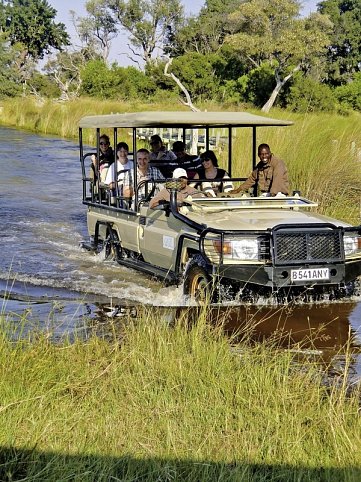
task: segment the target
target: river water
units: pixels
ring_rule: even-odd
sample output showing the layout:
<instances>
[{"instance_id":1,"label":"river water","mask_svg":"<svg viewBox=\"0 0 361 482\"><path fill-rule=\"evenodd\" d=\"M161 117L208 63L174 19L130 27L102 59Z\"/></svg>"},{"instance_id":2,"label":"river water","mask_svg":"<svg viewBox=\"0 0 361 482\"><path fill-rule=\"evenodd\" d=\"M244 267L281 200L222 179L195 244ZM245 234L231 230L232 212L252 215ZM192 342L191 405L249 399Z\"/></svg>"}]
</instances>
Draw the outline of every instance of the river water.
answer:
<instances>
[{"instance_id":1,"label":"river water","mask_svg":"<svg viewBox=\"0 0 361 482\"><path fill-rule=\"evenodd\" d=\"M184 304L181 288L164 286L159 282L108 260L104 261L101 254L96 256L80 248L79 244L87 236L86 221L86 208L81 202L82 188L78 147L76 143L58 138L38 135L14 129L0 128L0 215L1 222L0 245L0 311L6 318L20 322L26 314L27 323L38 323L42 326L51 326L57 333L67 333L82 329L86 320L90 318L105 319L111 315L121 315L142 306L161 307L170 314L167 308L172 307L175 314ZM226 313L228 326L236 329L241 323L250 322L257 326L258 335L268 335L276 329L286 333L285 337L296 343L316 333L320 333L315 349L324 352L335 353L348 339L351 332L354 347L360 343L361 317L361 297L341 302L288 307L274 307L270 306L217 308L210 313L215 318ZM356 374L361 375L361 360L356 356L354 365Z\"/></svg>"}]
</instances>

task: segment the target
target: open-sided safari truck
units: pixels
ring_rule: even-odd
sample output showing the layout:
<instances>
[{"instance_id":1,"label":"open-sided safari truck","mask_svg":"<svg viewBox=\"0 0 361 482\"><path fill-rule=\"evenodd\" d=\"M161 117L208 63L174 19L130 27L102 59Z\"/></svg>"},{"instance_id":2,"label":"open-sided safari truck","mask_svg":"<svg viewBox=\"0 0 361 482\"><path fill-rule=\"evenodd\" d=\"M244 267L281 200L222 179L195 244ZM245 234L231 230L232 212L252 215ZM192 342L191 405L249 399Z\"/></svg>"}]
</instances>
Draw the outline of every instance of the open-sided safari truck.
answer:
<instances>
[{"instance_id":1,"label":"open-sided safari truck","mask_svg":"<svg viewBox=\"0 0 361 482\"><path fill-rule=\"evenodd\" d=\"M112 199L103 187L89 176L90 152L85 152L83 141L84 128L95 130L99 150L99 137L105 131L112 133L112 142L115 147L122 132L132 137L132 153L145 144L141 134L148 127L152 133L161 133L170 128L187 143L195 129L203 133L204 149L208 149L214 132L221 129L223 134L223 162L233 181L245 180L233 177L232 163L233 145L238 129L247 129L251 153L246 172L250 172L257 164L257 129L266 126L286 126L293 123L240 112L141 112L129 114L88 116L81 119L79 129L83 187L83 202L87 207L87 219L90 241L85 247L97 251L104 249L121 264L165 280L169 284L183 284L185 294L196 299L254 301L260 296L273 296L280 300L288 300L291 296L307 300L339 298L354 292L356 279L361 275L361 226L353 227L347 223L315 214L311 211L317 204L297 195L288 197L258 197L254 194L211 198L189 199L182 210L177 205L178 181L146 181L136 188L133 199L124 199L118 190ZM170 204L149 210L149 201L158 183L170 190ZM133 185L137 186L137 174L135 168Z\"/></svg>"}]
</instances>

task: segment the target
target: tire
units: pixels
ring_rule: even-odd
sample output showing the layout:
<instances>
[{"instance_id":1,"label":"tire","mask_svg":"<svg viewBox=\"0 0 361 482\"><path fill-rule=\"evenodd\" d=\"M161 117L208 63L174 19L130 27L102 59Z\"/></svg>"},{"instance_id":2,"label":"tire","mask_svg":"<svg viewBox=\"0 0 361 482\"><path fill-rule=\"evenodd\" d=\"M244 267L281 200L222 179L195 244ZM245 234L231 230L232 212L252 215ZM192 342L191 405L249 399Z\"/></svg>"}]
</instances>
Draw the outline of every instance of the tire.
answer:
<instances>
[{"instance_id":1,"label":"tire","mask_svg":"<svg viewBox=\"0 0 361 482\"><path fill-rule=\"evenodd\" d=\"M190 261L185 273L183 287L183 293L188 296L198 304L203 305L213 301L214 287L211 278L205 269L206 263L203 256L197 255Z\"/></svg>"},{"instance_id":2,"label":"tire","mask_svg":"<svg viewBox=\"0 0 361 482\"><path fill-rule=\"evenodd\" d=\"M122 249L117 233L113 230L111 230L108 234L106 239L104 243L105 251L105 259L111 259L115 261L119 262L122 256Z\"/></svg>"}]
</instances>

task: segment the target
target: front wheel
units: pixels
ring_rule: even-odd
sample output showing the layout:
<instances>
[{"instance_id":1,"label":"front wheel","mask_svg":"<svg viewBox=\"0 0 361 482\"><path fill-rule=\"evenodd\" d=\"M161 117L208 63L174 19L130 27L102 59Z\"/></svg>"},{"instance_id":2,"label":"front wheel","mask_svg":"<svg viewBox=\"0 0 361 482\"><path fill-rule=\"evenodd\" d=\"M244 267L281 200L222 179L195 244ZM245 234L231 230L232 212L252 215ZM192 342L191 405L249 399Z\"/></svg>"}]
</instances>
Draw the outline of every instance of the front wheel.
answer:
<instances>
[{"instance_id":1,"label":"front wheel","mask_svg":"<svg viewBox=\"0 0 361 482\"><path fill-rule=\"evenodd\" d=\"M205 263L203 257L198 256L191 260L189 265L185 273L185 277L183 287L184 294L188 296L199 304L204 304L212 302L213 294L213 286L212 281L205 268Z\"/></svg>"}]
</instances>

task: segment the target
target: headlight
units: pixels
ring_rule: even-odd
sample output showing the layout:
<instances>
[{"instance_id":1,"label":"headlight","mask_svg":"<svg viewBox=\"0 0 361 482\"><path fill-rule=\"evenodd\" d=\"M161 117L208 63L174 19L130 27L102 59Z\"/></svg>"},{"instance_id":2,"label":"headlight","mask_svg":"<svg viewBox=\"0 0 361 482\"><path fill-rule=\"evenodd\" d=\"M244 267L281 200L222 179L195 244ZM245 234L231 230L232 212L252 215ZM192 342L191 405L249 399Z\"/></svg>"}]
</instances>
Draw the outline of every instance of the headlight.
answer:
<instances>
[{"instance_id":1,"label":"headlight","mask_svg":"<svg viewBox=\"0 0 361 482\"><path fill-rule=\"evenodd\" d=\"M214 240L213 244L216 250L219 254L223 253L223 258L239 260L259 260L259 244L257 238L243 238L245 239L229 240L224 240L223 245L220 240Z\"/></svg>"},{"instance_id":2,"label":"headlight","mask_svg":"<svg viewBox=\"0 0 361 482\"><path fill-rule=\"evenodd\" d=\"M361 237L356 235L344 235L344 247L345 255L347 256L355 254L361 253Z\"/></svg>"}]
</instances>

